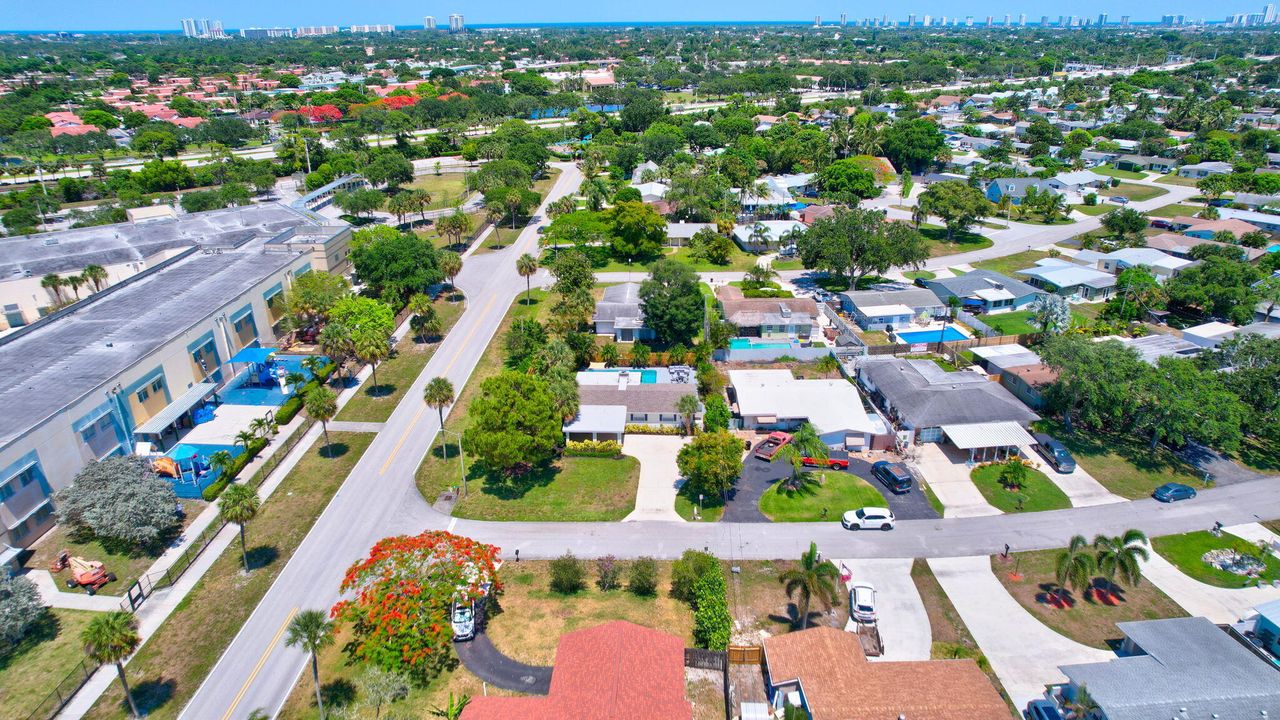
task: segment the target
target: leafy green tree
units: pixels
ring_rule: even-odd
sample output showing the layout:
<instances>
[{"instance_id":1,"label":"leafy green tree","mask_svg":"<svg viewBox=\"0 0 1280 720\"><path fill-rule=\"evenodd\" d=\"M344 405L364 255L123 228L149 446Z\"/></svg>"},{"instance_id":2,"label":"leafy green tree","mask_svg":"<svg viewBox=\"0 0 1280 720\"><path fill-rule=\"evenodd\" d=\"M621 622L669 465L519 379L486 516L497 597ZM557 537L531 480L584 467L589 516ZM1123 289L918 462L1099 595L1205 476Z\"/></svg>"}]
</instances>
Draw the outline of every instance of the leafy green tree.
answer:
<instances>
[{"instance_id":1,"label":"leafy green tree","mask_svg":"<svg viewBox=\"0 0 1280 720\"><path fill-rule=\"evenodd\" d=\"M918 204L929 214L942 218L947 228L947 241L952 241L956 233L965 231L979 220L990 215L992 206L980 190L962 181L955 180L931 184L918 198Z\"/></svg>"},{"instance_id":2,"label":"leafy green tree","mask_svg":"<svg viewBox=\"0 0 1280 720\"><path fill-rule=\"evenodd\" d=\"M1229 391L1218 373L1202 371L1192 359L1161 357L1155 366L1142 375L1136 384L1133 394L1135 430L1150 433L1150 446L1152 450L1163 440L1179 447L1192 439L1222 450L1234 451L1241 441L1241 427L1247 414L1245 408L1236 395Z\"/></svg>"},{"instance_id":3,"label":"leafy green tree","mask_svg":"<svg viewBox=\"0 0 1280 720\"><path fill-rule=\"evenodd\" d=\"M817 181L820 188L830 196L848 204L856 204L859 200L877 197L881 193L874 175L857 161L852 159L842 159L831 163L818 172Z\"/></svg>"},{"instance_id":4,"label":"leafy green tree","mask_svg":"<svg viewBox=\"0 0 1280 720\"><path fill-rule=\"evenodd\" d=\"M370 291L380 297L390 293L404 300L414 293L424 292L429 286L442 282L445 276L439 267L437 251L431 243L416 233L406 232L378 238L358 244L351 252L351 258L355 269L361 280L369 287Z\"/></svg>"},{"instance_id":5,"label":"leafy green tree","mask_svg":"<svg viewBox=\"0 0 1280 720\"><path fill-rule=\"evenodd\" d=\"M371 183L376 186L383 185L393 188L413 180L414 172L412 163L402 155L394 151L384 151L375 158L363 169L361 174Z\"/></svg>"},{"instance_id":6,"label":"leafy green tree","mask_svg":"<svg viewBox=\"0 0 1280 720\"><path fill-rule=\"evenodd\" d=\"M118 677L132 717L141 717L129 685L124 667L124 661L135 652L141 643L141 639L138 633L138 621L134 615L121 609L99 614L95 614L82 631L80 639L89 658L97 663L115 665Z\"/></svg>"},{"instance_id":7,"label":"leafy green tree","mask_svg":"<svg viewBox=\"0 0 1280 720\"><path fill-rule=\"evenodd\" d=\"M685 141L684 133L676 126L666 123L655 123L645 130L641 137L641 147L645 158L653 162L662 163L672 155L684 147Z\"/></svg>"},{"instance_id":8,"label":"leafy green tree","mask_svg":"<svg viewBox=\"0 0 1280 720\"><path fill-rule=\"evenodd\" d=\"M1032 315L1042 332L1060 335L1069 329L1071 322L1071 309L1065 297L1052 293L1044 293L1036 297L1029 307Z\"/></svg>"},{"instance_id":9,"label":"leafy green tree","mask_svg":"<svg viewBox=\"0 0 1280 720\"><path fill-rule=\"evenodd\" d=\"M731 417L729 407L723 396L717 393L709 396L704 400L705 409L703 418L704 432L727 431Z\"/></svg>"},{"instance_id":10,"label":"leafy green tree","mask_svg":"<svg viewBox=\"0 0 1280 720\"><path fill-rule=\"evenodd\" d=\"M383 706L392 704L406 697L412 688L407 676L402 673L385 670L377 666L368 666L361 673L357 680L359 695L364 702L372 705L374 709L374 720L379 720ZM452 693L449 702L453 703ZM463 698L470 698L464 694Z\"/></svg>"},{"instance_id":11,"label":"leafy green tree","mask_svg":"<svg viewBox=\"0 0 1280 720\"><path fill-rule=\"evenodd\" d=\"M856 287L858 280L871 273L883 273L894 267L916 267L929 257L929 245L918 232L902 223L887 222L883 211L855 208L847 210L839 210L832 216L817 220L797 242L797 250L805 268L821 270L849 277L850 287Z\"/></svg>"},{"instance_id":12,"label":"leafy green tree","mask_svg":"<svg viewBox=\"0 0 1280 720\"><path fill-rule=\"evenodd\" d=\"M323 272L308 272L295 279L286 299L288 312L295 318L295 325L300 328L305 328L327 319L330 311L336 302L350 293L350 286L344 277Z\"/></svg>"},{"instance_id":13,"label":"leafy green tree","mask_svg":"<svg viewBox=\"0 0 1280 720\"><path fill-rule=\"evenodd\" d=\"M155 476L146 460L133 456L118 456L90 462L76 475L71 484L55 492L55 512L59 523L69 527L84 530L101 539L121 543L131 548L146 548L154 545L179 523L174 511L176 497L171 483Z\"/></svg>"},{"instance_id":14,"label":"leafy green tree","mask_svg":"<svg viewBox=\"0 0 1280 720\"><path fill-rule=\"evenodd\" d=\"M0 577L0 652L9 653L46 616L48 611L34 582L23 576Z\"/></svg>"},{"instance_id":15,"label":"leafy green tree","mask_svg":"<svg viewBox=\"0 0 1280 720\"><path fill-rule=\"evenodd\" d=\"M562 426L563 420L542 378L509 371L485 380L469 409L472 424L464 433L464 440L479 460L489 469L510 474L541 465L550 460L563 439Z\"/></svg>"},{"instance_id":16,"label":"leafy green tree","mask_svg":"<svg viewBox=\"0 0 1280 720\"><path fill-rule=\"evenodd\" d=\"M724 430L699 434L688 444L682 447L677 456L677 465L681 475L686 478L691 493L723 497L742 474L742 441Z\"/></svg>"},{"instance_id":17,"label":"leafy green tree","mask_svg":"<svg viewBox=\"0 0 1280 720\"><path fill-rule=\"evenodd\" d=\"M377 190L369 189L358 189L336 193L332 204L346 212L358 217L363 215L370 214L382 206L385 200L383 193Z\"/></svg>"},{"instance_id":18,"label":"leafy green tree","mask_svg":"<svg viewBox=\"0 0 1280 720\"><path fill-rule=\"evenodd\" d=\"M224 490L219 499L219 516L224 522L236 524L239 530L244 568L247 574L251 570L248 559L245 526L256 517L261 504L261 500L255 489L243 484L232 484Z\"/></svg>"},{"instance_id":19,"label":"leafy green tree","mask_svg":"<svg viewBox=\"0 0 1280 720\"><path fill-rule=\"evenodd\" d=\"M1148 225L1148 219L1146 215L1132 208L1119 208L1111 211L1104 215L1101 221L1103 227L1110 233L1123 241L1129 238L1141 235Z\"/></svg>"},{"instance_id":20,"label":"leafy green tree","mask_svg":"<svg viewBox=\"0 0 1280 720\"><path fill-rule=\"evenodd\" d=\"M1205 257L1199 264L1185 269L1166 283L1165 288L1172 305L1198 309L1211 316L1226 319L1238 324L1246 324L1251 321L1258 298L1258 292L1253 286L1262 279L1259 270L1251 264L1218 256Z\"/></svg>"},{"instance_id":21,"label":"leafy green tree","mask_svg":"<svg viewBox=\"0 0 1280 720\"><path fill-rule=\"evenodd\" d=\"M646 325L653 330L658 339L665 344L687 343L697 336L701 328L705 312L705 301L700 291L698 277L687 265L668 259L663 259L654 264L649 278L640 284L639 295Z\"/></svg>"},{"instance_id":22,"label":"leafy green tree","mask_svg":"<svg viewBox=\"0 0 1280 720\"><path fill-rule=\"evenodd\" d=\"M919 172L931 164L946 147L943 135L935 123L927 119L919 118L900 120L887 127L884 132L884 154L899 168Z\"/></svg>"},{"instance_id":23,"label":"leafy green tree","mask_svg":"<svg viewBox=\"0 0 1280 720\"><path fill-rule=\"evenodd\" d=\"M666 238L666 222L654 208L641 202L620 202L608 212L607 219L610 229L612 251L615 256L629 260L651 257L659 253Z\"/></svg>"},{"instance_id":24,"label":"leafy green tree","mask_svg":"<svg viewBox=\"0 0 1280 720\"><path fill-rule=\"evenodd\" d=\"M839 572L833 564L819 559L816 543L811 542L809 548L802 554L797 567L782 572L779 576L779 581L783 586L788 598L796 598L799 618L802 629L808 627L810 603L816 599L824 608L829 609L838 602L838 589Z\"/></svg>"},{"instance_id":25,"label":"leafy green tree","mask_svg":"<svg viewBox=\"0 0 1280 720\"><path fill-rule=\"evenodd\" d=\"M1134 350L1117 341L1094 342L1079 334L1067 334L1047 339L1039 351L1043 362L1059 372L1058 378L1045 392L1050 406L1061 414L1068 430L1077 420L1087 426L1099 429L1113 429L1126 426L1133 407L1136 387L1146 368Z\"/></svg>"},{"instance_id":26,"label":"leafy green tree","mask_svg":"<svg viewBox=\"0 0 1280 720\"><path fill-rule=\"evenodd\" d=\"M321 720L326 716L322 696L318 664L318 656L321 651L335 642L334 635L335 624L327 618L323 610L307 609L297 613L289 623L285 640L287 647L298 647L309 655L317 704Z\"/></svg>"},{"instance_id":27,"label":"leafy green tree","mask_svg":"<svg viewBox=\"0 0 1280 720\"><path fill-rule=\"evenodd\" d=\"M727 236L707 227L696 232L690 240L689 245L690 254L695 258L703 260L714 265L728 265L732 257L735 247L734 241Z\"/></svg>"}]
</instances>

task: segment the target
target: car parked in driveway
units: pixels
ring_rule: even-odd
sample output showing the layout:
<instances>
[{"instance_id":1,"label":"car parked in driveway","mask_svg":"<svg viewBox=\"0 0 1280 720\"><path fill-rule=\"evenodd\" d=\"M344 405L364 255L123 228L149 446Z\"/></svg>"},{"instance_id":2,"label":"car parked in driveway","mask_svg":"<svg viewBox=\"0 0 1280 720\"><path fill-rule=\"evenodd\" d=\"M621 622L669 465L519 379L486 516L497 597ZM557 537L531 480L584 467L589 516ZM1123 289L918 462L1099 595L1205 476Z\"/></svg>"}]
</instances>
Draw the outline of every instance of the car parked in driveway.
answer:
<instances>
[{"instance_id":1,"label":"car parked in driveway","mask_svg":"<svg viewBox=\"0 0 1280 720\"><path fill-rule=\"evenodd\" d=\"M1128 197L1120 195L1116 195L1109 198L1110 202L1124 205L1129 203L1130 201Z\"/></svg>"},{"instance_id":2,"label":"car parked in driveway","mask_svg":"<svg viewBox=\"0 0 1280 720\"><path fill-rule=\"evenodd\" d=\"M471 640L475 637L476 619L475 603L469 601L454 603L451 614L451 626L454 642Z\"/></svg>"},{"instance_id":3,"label":"car parked in driveway","mask_svg":"<svg viewBox=\"0 0 1280 720\"><path fill-rule=\"evenodd\" d=\"M849 609L851 618L860 623L875 623L877 618L876 609L876 590L871 584L860 583L852 586L849 591Z\"/></svg>"},{"instance_id":4,"label":"car parked in driveway","mask_svg":"<svg viewBox=\"0 0 1280 720\"><path fill-rule=\"evenodd\" d=\"M845 529L854 530L879 528L884 531L892 530L896 521L894 515L888 508L878 507L865 507L845 512L842 517L842 524Z\"/></svg>"},{"instance_id":5,"label":"car parked in driveway","mask_svg":"<svg viewBox=\"0 0 1280 720\"><path fill-rule=\"evenodd\" d=\"M1040 699L1029 702L1023 715L1029 720L1063 720L1063 716L1056 705L1051 701L1043 699Z\"/></svg>"},{"instance_id":6,"label":"car parked in driveway","mask_svg":"<svg viewBox=\"0 0 1280 720\"><path fill-rule=\"evenodd\" d=\"M1074 472L1076 468L1076 462L1064 444L1048 435L1037 432L1034 436L1036 440L1035 450L1049 462L1058 472L1067 474Z\"/></svg>"},{"instance_id":7,"label":"car parked in driveway","mask_svg":"<svg viewBox=\"0 0 1280 720\"><path fill-rule=\"evenodd\" d=\"M1195 489L1185 484L1169 482L1160 486L1153 492L1152 497L1158 501L1168 503L1195 498L1197 494Z\"/></svg>"},{"instance_id":8,"label":"car parked in driveway","mask_svg":"<svg viewBox=\"0 0 1280 720\"><path fill-rule=\"evenodd\" d=\"M847 453L835 451L831 451L826 458L822 458L802 457L802 463L808 467L826 467L831 469L848 470L850 463Z\"/></svg>"},{"instance_id":9,"label":"car parked in driveway","mask_svg":"<svg viewBox=\"0 0 1280 720\"><path fill-rule=\"evenodd\" d=\"M909 492L912 486L913 479L911 473L903 464L884 461L878 461L872 465L872 474L884 484L892 493L899 494Z\"/></svg>"}]
</instances>

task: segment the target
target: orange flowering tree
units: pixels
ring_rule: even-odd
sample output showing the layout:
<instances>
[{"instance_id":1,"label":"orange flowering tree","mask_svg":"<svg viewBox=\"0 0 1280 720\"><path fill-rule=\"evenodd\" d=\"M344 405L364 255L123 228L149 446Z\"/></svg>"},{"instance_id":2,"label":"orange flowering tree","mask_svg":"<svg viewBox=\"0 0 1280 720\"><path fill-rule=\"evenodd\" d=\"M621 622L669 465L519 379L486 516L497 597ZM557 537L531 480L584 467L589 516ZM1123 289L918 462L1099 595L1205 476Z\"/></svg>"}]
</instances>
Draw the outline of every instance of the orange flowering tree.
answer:
<instances>
[{"instance_id":1,"label":"orange flowering tree","mask_svg":"<svg viewBox=\"0 0 1280 720\"><path fill-rule=\"evenodd\" d=\"M426 682L439 673L448 661L452 633L449 614L451 602L476 600L487 593L497 593L501 588L496 576L499 548L443 531L428 531L416 536L396 536L383 539L373 546L368 557L350 566L340 587L347 599L338 602L331 610L333 618L348 625L354 637L345 648L351 657Z\"/></svg>"}]
</instances>

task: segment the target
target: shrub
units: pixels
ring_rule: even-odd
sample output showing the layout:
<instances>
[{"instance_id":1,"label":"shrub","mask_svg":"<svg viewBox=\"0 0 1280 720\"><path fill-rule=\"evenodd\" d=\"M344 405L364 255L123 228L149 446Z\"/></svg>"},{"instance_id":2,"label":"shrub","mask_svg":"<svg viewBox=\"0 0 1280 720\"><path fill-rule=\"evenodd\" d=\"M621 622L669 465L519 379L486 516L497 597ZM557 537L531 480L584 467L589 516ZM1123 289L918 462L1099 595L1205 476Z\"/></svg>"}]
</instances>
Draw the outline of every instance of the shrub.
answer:
<instances>
[{"instance_id":1,"label":"shrub","mask_svg":"<svg viewBox=\"0 0 1280 720\"><path fill-rule=\"evenodd\" d=\"M564 454L568 456L591 457L618 457L621 453L622 447L619 442L612 440L585 440L581 441L567 441Z\"/></svg>"},{"instance_id":2,"label":"shrub","mask_svg":"<svg viewBox=\"0 0 1280 720\"><path fill-rule=\"evenodd\" d=\"M703 552L692 550L686 550L679 559L672 564L671 595L677 599L692 604L695 598L695 585L700 577L714 570L720 572L719 560L712 555Z\"/></svg>"},{"instance_id":3,"label":"shrub","mask_svg":"<svg viewBox=\"0 0 1280 720\"><path fill-rule=\"evenodd\" d=\"M682 428L677 426L637 424L627 424L624 428L624 432L634 434L661 435L679 435L683 434Z\"/></svg>"},{"instance_id":4,"label":"shrub","mask_svg":"<svg viewBox=\"0 0 1280 720\"><path fill-rule=\"evenodd\" d=\"M612 590L620 588L623 566L614 555L608 555L597 559L596 564L597 578L596 585L601 590Z\"/></svg>"},{"instance_id":5,"label":"shrub","mask_svg":"<svg viewBox=\"0 0 1280 720\"><path fill-rule=\"evenodd\" d=\"M694 639L697 646L709 649L722 650L727 648L732 630L732 619L728 609L724 576L717 564L713 571L704 573L695 585L694 616Z\"/></svg>"},{"instance_id":6,"label":"shrub","mask_svg":"<svg viewBox=\"0 0 1280 720\"><path fill-rule=\"evenodd\" d=\"M711 432L728 430L731 417L730 409L724 397L719 394L713 394L704 399L705 410L704 415L704 430Z\"/></svg>"},{"instance_id":7,"label":"shrub","mask_svg":"<svg viewBox=\"0 0 1280 720\"><path fill-rule=\"evenodd\" d=\"M651 596L655 594L657 586L657 562L652 558L647 556L639 558L632 562L629 569L628 590L638 596Z\"/></svg>"},{"instance_id":8,"label":"shrub","mask_svg":"<svg viewBox=\"0 0 1280 720\"><path fill-rule=\"evenodd\" d=\"M551 561L550 566L551 577L550 586L552 591L563 594L573 594L583 589L585 585L586 572L581 561L568 551L565 554Z\"/></svg>"},{"instance_id":9,"label":"shrub","mask_svg":"<svg viewBox=\"0 0 1280 720\"><path fill-rule=\"evenodd\" d=\"M1090 193L1085 195L1083 199L1083 204L1086 206L1096 206L1098 202L1098 197L1096 193Z\"/></svg>"},{"instance_id":10,"label":"shrub","mask_svg":"<svg viewBox=\"0 0 1280 720\"><path fill-rule=\"evenodd\" d=\"M0 578L0 653L4 652L21 641L26 634L41 620L46 616L46 610L36 585L25 577Z\"/></svg>"},{"instance_id":11,"label":"shrub","mask_svg":"<svg viewBox=\"0 0 1280 720\"><path fill-rule=\"evenodd\" d=\"M319 376L309 381L304 385L279 407L274 414L275 422L279 425L286 425L300 412L303 406L303 397L312 389L327 381L336 370L336 365L331 362L321 369Z\"/></svg>"}]
</instances>

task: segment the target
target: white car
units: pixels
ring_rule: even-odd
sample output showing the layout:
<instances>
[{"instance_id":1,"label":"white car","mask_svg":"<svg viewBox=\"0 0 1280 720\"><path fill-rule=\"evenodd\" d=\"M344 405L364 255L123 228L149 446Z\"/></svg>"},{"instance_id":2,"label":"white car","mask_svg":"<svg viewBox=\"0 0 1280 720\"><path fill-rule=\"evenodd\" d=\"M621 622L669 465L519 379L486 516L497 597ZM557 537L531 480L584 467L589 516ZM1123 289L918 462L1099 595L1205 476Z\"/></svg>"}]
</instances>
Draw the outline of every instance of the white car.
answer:
<instances>
[{"instance_id":1,"label":"white car","mask_svg":"<svg viewBox=\"0 0 1280 720\"><path fill-rule=\"evenodd\" d=\"M845 529L854 530L878 528L885 531L891 530L895 525L895 516L888 508L876 507L866 507L855 510L851 510L844 513L842 519L842 524Z\"/></svg>"},{"instance_id":2,"label":"white car","mask_svg":"<svg viewBox=\"0 0 1280 720\"><path fill-rule=\"evenodd\" d=\"M475 603L469 602L454 603L451 615L451 625L454 642L472 640L475 635Z\"/></svg>"},{"instance_id":3,"label":"white car","mask_svg":"<svg viewBox=\"0 0 1280 720\"><path fill-rule=\"evenodd\" d=\"M851 618L860 623L873 623L877 620L876 609L876 590L869 584L862 583L853 585L849 591L849 610Z\"/></svg>"}]
</instances>

